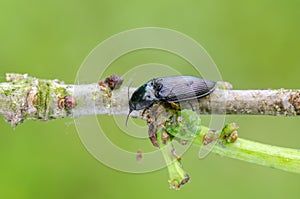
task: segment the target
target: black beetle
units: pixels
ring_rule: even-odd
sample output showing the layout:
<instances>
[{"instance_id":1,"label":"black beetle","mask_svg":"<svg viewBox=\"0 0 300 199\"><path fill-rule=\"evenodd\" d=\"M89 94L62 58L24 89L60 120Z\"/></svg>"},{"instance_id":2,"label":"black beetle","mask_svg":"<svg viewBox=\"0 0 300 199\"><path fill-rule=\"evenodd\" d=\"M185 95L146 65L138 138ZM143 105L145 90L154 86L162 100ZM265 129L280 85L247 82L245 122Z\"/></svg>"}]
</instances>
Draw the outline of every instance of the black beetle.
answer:
<instances>
[{"instance_id":1,"label":"black beetle","mask_svg":"<svg viewBox=\"0 0 300 199\"><path fill-rule=\"evenodd\" d=\"M190 76L169 76L171 77L156 78L149 81L134 91L129 101L129 112L126 121L127 125L128 118L131 112L135 110L139 110L151 107L154 102L180 102L195 99L201 98L206 96L213 92L216 86L216 82L210 80L206 80L198 77Z\"/></svg>"}]
</instances>

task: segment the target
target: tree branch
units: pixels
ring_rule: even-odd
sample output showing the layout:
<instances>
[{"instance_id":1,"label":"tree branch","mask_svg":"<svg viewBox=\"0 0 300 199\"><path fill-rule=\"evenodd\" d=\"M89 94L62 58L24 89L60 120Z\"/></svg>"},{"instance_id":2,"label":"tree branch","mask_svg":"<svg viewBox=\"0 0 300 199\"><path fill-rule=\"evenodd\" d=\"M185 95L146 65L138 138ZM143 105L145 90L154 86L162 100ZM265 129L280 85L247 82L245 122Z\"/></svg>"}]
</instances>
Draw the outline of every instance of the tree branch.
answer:
<instances>
[{"instance_id":1,"label":"tree branch","mask_svg":"<svg viewBox=\"0 0 300 199\"><path fill-rule=\"evenodd\" d=\"M127 87L115 90L110 89L106 81L91 84L73 85L64 84L58 80L47 80L39 79L18 74L7 74L7 82L0 83L0 112L11 125L15 126L25 120L41 120L45 121L65 117L78 117L86 115L103 114L128 115L128 101L127 97L128 93ZM300 90L287 90L283 89L275 90L233 90L219 89L231 87L225 82L218 82L218 88L212 94L207 97L185 103L191 106L201 114L236 114L286 116L300 116ZM131 116L142 118L142 111L135 111ZM135 88L130 88L130 93L134 92Z\"/></svg>"}]
</instances>

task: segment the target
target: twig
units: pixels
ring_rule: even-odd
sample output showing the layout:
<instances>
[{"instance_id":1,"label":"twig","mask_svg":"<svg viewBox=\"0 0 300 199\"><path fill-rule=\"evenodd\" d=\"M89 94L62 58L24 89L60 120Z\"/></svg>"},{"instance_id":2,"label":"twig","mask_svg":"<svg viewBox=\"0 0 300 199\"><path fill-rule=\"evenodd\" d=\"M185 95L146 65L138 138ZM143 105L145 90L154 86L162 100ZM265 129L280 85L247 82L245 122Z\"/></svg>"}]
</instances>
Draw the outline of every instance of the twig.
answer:
<instances>
[{"instance_id":1,"label":"twig","mask_svg":"<svg viewBox=\"0 0 300 199\"><path fill-rule=\"evenodd\" d=\"M300 150L273 146L238 138L238 125L234 123L225 125L222 131L213 130L201 125L201 119L199 115L193 111L189 110L183 110L178 112L173 109L166 108L162 105L156 104L147 111L149 130L149 136L155 131L157 140L156 142L160 148L168 165L168 169L170 178L170 186L175 189L180 189L180 187L189 181L189 175L182 169L180 160L172 157L171 150L167 148L170 144L170 140L176 140L180 143L185 143L189 140L193 140L193 143L203 147L201 150L207 150L212 149L211 152L226 157L237 159L256 164L295 173L300 173Z\"/></svg>"},{"instance_id":2,"label":"twig","mask_svg":"<svg viewBox=\"0 0 300 199\"><path fill-rule=\"evenodd\" d=\"M298 149L285 148L276 146L273 146L239 138L235 142L226 144L218 143L213 147L212 152L223 156L241 160L252 163L256 164L286 171L290 172L299 173L300 175L300 150ZM194 143L198 145L202 145L203 144L201 139L194 139ZM209 131L207 127L201 127L204 135Z\"/></svg>"},{"instance_id":3,"label":"twig","mask_svg":"<svg viewBox=\"0 0 300 199\"><path fill-rule=\"evenodd\" d=\"M0 83L0 115L3 115L10 124L15 126L25 120L41 120L45 121L65 117L78 117L86 115L103 114L128 115L128 109L127 88L122 88L112 92L105 84L97 83L92 84L72 85L65 84L57 80L47 80L39 79L18 74L7 74L7 82ZM286 116L300 116L300 91L280 89L278 90L231 90L217 89L210 95L201 99L192 101L187 104L191 105L202 114L238 114ZM135 112L130 116L142 118L142 111ZM224 87L227 83L220 82L218 87ZM130 94L136 89L131 87ZM66 106L66 104L71 104L71 106Z\"/></svg>"}]
</instances>

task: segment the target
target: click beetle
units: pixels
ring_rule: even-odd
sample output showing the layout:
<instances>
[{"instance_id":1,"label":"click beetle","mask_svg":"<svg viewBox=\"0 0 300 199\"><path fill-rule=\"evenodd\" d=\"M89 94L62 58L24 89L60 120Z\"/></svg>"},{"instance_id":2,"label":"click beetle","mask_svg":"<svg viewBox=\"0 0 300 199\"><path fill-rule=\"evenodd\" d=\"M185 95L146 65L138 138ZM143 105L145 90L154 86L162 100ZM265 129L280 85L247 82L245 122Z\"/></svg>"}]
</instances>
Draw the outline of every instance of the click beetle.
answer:
<instances>
[{"instance_id":1,"label":"click beetle","mask_svg":"<svg viewBox=\"0 0 300 199\"><path fill-rule=\"evenodd\" d=\"M126 125L129 116L132 111L136 110L140 110L151 107L154 102L180 102L194 99L198 99L206 96L213 92L216 86L216 82L210 80L206 80L198 77L190 76L168 76L170 77L156 78L151 80L146 83L134 91L129 101L129 112L126 121Z\"/></svg>"}]
</instances>

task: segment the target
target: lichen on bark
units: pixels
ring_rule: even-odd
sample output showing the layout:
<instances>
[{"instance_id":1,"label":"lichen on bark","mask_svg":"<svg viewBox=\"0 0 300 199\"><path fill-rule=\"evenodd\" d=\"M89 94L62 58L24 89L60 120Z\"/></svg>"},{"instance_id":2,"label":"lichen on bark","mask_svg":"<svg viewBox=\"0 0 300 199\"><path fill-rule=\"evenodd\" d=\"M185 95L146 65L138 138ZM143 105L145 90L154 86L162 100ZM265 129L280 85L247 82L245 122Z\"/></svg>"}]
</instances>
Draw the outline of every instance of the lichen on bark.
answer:
<instances>
[{"instance_id":1,"label":"lichen on bark","mask_svg":"<svg viewBox=\"0 0 300 199\"><path fill-rule=\"evenodd\" d=\"M1 83L0 100L0 114L3 114L4 118L13 126L16 126L22 122L27 119L36 120L48 120L53 118L64 117L68 115L67 110L58 107L58 102L60 97L64 97L71 94L66 90L68 86L57 80L46 80L30 77L26 75L12 74L7 74L7 82Z\"/></svg>"}]
</instances>

